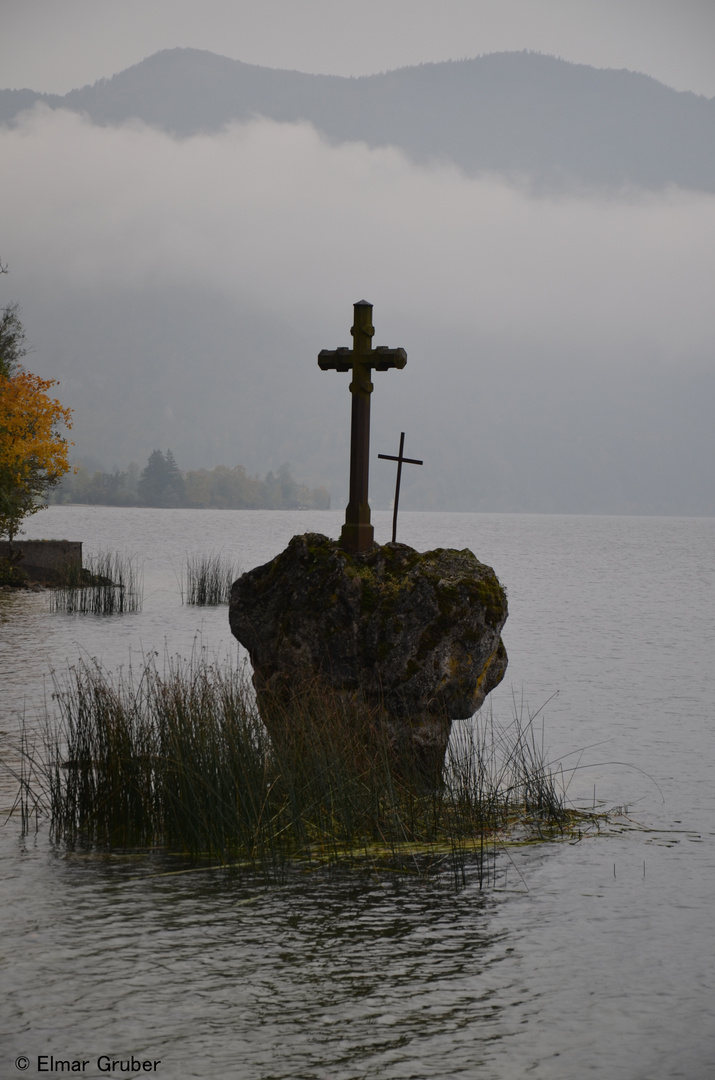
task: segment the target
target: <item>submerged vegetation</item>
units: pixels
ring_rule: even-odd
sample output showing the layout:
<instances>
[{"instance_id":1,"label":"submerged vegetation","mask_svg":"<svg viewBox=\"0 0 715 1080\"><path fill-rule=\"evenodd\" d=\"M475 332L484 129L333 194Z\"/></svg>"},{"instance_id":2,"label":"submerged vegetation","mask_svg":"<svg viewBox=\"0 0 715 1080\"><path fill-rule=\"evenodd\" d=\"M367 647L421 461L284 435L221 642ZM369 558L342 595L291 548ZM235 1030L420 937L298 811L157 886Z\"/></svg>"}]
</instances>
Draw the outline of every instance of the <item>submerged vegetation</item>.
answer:
<instances>
[{"instance_id":1,"label":"submerged vegetation","mask_svg":"<svg viewBox=\"0 0 715 1080\"><path fill-rule=\"evenodd\" d=\"M27 575L17 564L8 558L0 557L0 586L22 587L27 585Z\"/></svg>"},{"instance_id":2,"label":"submerged vegetation","mask_svg":"<svg viewBox=\"0 0 715 1080\"><path fill-rule=\"evenodd\" d=\"M137 674L126 670L113 677L95 662L80 662L55 682L55 713L46 717L43 735L33 747L24 741L20 799L25 827L46 814L53 840L71 847L100 851L159 850L275 871L289 865L315 866L356 861L409 868L449 864L463 874L466 857L476 854L481 882L500 843L518 830L522 840L572 834L584 817L569 810L534 735L533 721L516 718L504 729L484 714L458 726L441 782L427 789L409 760L395 761L386 732L373 714L307 691L302 704L281 718L283 734L271 741L257 712L254 693L244 671L209 663L204 655L168 663L163 674L157 670L154 654Z\"/></svg>"},{"instance_id":3,"label":"submerged vegetation","mask_svg":"<svg viewBox=\"0 0 715 1080\"><path fill-rule=\"evenodd\" d=\"M204 555L196 554L187 556L184 573L181 579L181 591L182 603L201 606L228 604L232 585L240 573L236 562L219 554Z\"/></svg>"},{"instance_id":4,"label":"submerged vegetation","mask_svg":"<svg viewBox=\"0 0 715 1080\"><path fill-rule=\"evenodd\" d=\"M141 611L143 599L143 576L133 555L107 552L88 557L85 566L70 569L66 572L62 582L50 591L50 610L68 614L90 614L109 615Z\"/></svg>"}]
</instances>

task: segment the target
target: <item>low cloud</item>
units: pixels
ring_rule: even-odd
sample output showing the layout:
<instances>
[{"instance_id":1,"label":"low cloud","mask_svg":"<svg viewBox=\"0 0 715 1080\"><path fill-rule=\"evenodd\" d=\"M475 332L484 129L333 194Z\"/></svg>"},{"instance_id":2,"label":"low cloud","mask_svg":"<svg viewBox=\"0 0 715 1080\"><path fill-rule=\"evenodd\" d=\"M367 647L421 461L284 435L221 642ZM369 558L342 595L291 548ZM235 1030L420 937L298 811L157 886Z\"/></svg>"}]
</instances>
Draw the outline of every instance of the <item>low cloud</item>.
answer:
<instances>
[{"instance_id":1,"label":"low cloud","mask_svg":"<svg viewBox=\"0 0 715 1080\"><path fill-rule=\"evenodd\" d=\"M495 179L468 179L452 168L416 168L394 149L372 150L358 143L331 148L308 125L283 125L265 121L233 126L220 135L177 140L146 127L98 128L70 113L39 110L18 129L0 132L6 213L5 242L24 266L57 273L76 287L131 278L139 286L178 279L245 296L275 311L310 311L315 318L367 292L384 308L426 314L437 323L474 327L489 335L580 340L585 334L613 347L633 339L656 342L661 349L698 350L712 342L711 296L715 269L715 198L672 191L662 195L628 192L618 198L581 195L539 199Z\"/></svg>"},{"instance_id":2,"label":"low cloud","mask_svg":"<svg viewBox=\"0 0 715 1080\"><path fill-rule=\"evenodd\" d=\"M415 403L420 393L440 394L442 409L476 393L484 363L508 367L511 384L561 365L587 379L602 371L713 373L715 350L712 292L715 275L715 198L673 190L658 195L637 191L535 197L523 186L493 177L470 179L451 167L417 168L394 149L372 150L361 144L329 146L308 125L283 125L259 119L216 135L178 140L144 126L98 127L71 113L38 108L15 129L0 129L3 181L2 259L11 265L4 293L21 302L31 338L39 338L36 369L68 368L60 374L101 384L108 367L125 365L127 349L143 349L167 322L175 321L162 363L166 378L203 360L182 350L182 339L226 357L226 339L241 329L221 315L233 309L266 335L261 363L274 362L276 379L269 400L255 402L269 427L281 410L279 372L305 364L307 395L315 395L315 351L348 343L352 301L364 297L375 303L376 342L406 347L417 378L411 389L405 374L383 377L385 401ZM175 386L160 407L181 419L181 387ZM87 450L104 458L123 455L118 443L101 447L94 435ZM113 297L128 313L120 333L111 318ZM347 394L343 386L317 391L338 402ZM307 397L290 405L313 415ZM212 317L197 335L195 323L207 317L207 298ZM57 317L63 307L73 313L71 323ZM314 475L320 465L305 451ZM171 306L171 297L181 297L180 312ZM289 392L300 393L298 377Z\"/></svg>"}]
</instances>

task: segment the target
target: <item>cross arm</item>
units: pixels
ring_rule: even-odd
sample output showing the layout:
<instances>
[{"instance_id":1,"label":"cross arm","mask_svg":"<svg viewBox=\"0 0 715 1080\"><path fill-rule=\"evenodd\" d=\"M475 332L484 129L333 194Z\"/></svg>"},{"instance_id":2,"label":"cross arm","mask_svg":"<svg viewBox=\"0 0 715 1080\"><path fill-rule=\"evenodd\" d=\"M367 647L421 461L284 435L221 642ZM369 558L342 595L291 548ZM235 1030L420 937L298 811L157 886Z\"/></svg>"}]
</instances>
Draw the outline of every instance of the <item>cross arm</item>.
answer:
<instances>
[{"instance_id":1,"label":"cross arm","mask_svg":"<svg viewBox=\"0 0 715 1080\"><path fill-rule=\"evenodd\" d=\"M391 368L401 369L405 367L407 360L407 356L406 351L402 348L398 348L392 349L385 346L378 346L372 352L369 361L370 366L379 371L385 371Z\"/></svg>"},{"instance_id":2,"label":"cross arm","mask_svg":"<svg viewBox=\"0 0 715 1080\"><path fill-rule=\"evenodd\" d=\"M423 465L423 461L416 459L410 459L405 457L401 457L392 455L378 454L377 457L381 459L392 460L404 463L411 463L419 465Z\"/></svg>"},{"instance_id":3,"label":"cross arm","mask_svg":"<svg viewBox=\"0 0 715 1080\"><path fill-rule=\"evenodd\" d=\"M352 369L352 350L346 347L342 347L334 350L322 349L318 356L318 363L321 370L334 370L346 372Z\"/></svg>"},{"instance_id":4,"label":"cross arm","mask_svg":"<svg viewBox=\"0 0 715 1080\"><path fill-rule=\"evenodd\" d=\"M365 366L380 371L386 371L392 368L403 369L407 361L406 351L402 348L389 348L385 346L379 346L367 354L358 356L358 362ZM340 372L347 372L353 367L355 359L355 352L346 346L333 350L322 349L318 356L318 363L321 370L336 370Z\"/></svg>"}]
</instances>

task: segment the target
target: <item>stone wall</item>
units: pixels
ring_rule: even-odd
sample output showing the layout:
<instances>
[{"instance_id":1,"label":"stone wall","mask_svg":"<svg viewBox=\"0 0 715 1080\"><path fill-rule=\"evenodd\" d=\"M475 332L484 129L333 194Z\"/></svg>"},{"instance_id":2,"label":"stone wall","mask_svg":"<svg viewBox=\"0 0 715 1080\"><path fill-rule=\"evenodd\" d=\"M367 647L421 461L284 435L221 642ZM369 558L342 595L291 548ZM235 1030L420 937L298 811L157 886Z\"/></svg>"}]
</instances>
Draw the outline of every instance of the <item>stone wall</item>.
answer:
<instances>
[{"instance_id":1,"label":"stone wall","mask_svg":"<svg viewBox=\"0 0 715 1080\"><path fill-rule=\"evenodd\" d=\"M58 579L69 569L82 569L82 542L63 540L16 540L11 544L7 541L0 541L0 559L9 559L22 570L28 579L37 581Z\"/></svg>"}]
</instances>

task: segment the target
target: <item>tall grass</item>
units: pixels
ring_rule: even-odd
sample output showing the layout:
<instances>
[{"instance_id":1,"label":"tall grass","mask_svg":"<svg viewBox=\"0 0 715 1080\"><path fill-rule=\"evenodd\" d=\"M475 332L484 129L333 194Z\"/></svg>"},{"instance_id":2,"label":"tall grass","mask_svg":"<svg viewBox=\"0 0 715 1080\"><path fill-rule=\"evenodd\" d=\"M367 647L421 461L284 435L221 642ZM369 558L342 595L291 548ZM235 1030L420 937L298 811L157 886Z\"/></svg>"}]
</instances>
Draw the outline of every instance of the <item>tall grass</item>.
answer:
<instances>
[{"instance_id":1,"label":"tall grass","mask_svg":"<svg viewBox=\"0 0 715 1080\"><path fill-rule=\"evenodd\" d=\"M244 671L210 664L203 654L189 661L175 660L160 674L152 658L135 677L130 670L112 676L95 662L80 662L55 683L56 712L47 716L41 746L25 749L21 794L23 820L47 813L53 840L73 846L116 850L156 848L276 869L295 859L315 865L357 858L402 864L419 858L464 860L469 852L492 856L497 839L517 821L538 831L568 828L569 816L549 768L540 757L529 721L498 729L491 717L477 717L473 725L462 724L450 751L442 780L429 788L404 754L396 764L388 734L376 715L309 688L290 711L277 702L270 720L273 739L267 734Z\"/></svg>"},{"instance_id":2,"label":"tall grass","mask_svg":"<svg viewBox=\"0 0 715 1080\"><path fill-rule=\"evenodd\" d=\"M107 615L141 611L143 599L143 575L137 564L136 556L113 552L105 552L90 556L83 567L69 570L61 583L50 591L50 610L71 614L77 613Z\"/></svg>"},{"instance_id":3,"label":"tall grass","mask_svg":"<svg viewBox=\"0 0 715 1080\"><path fill-rule=\"evenodd\" d=\"M240 572L234 561L217 554L205 555L188 555L181 581L182 603L201 606L227 604L230 598L231 587Z\"/></svg>"}]
</instances>

